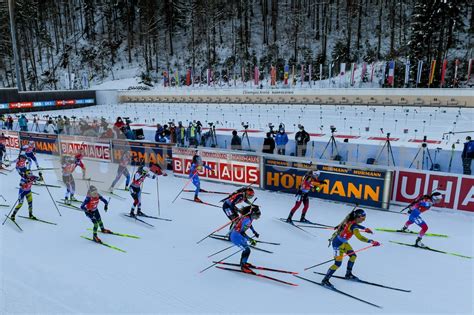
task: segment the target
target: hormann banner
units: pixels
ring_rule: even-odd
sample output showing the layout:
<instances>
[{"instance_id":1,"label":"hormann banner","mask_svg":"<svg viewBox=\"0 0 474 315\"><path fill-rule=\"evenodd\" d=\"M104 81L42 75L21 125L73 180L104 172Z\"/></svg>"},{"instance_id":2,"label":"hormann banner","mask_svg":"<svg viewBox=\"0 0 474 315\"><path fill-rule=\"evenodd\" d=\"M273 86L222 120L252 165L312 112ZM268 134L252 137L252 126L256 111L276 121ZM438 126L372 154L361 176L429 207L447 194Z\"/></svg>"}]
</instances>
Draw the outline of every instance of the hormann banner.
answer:
<instances>
[{"instance_id":1,"label":"hormann banner","mask_svg":"<svg viewBox=\"0 0 474 315\"><path fill-rule=\"evenodd\" d=\"M318 166L300 162L265 158L264 163L264 189L289 193L296 193L304 175L307 171L317 169L321 171L319 179L327 181L328 185L323 185L321 192L311 192L310 196L328 200L350 203L386 209L388 208L389 195L390 189L390 172L379 170L370 170L350 168L341 166L319 165Z\"/></svg>"},{"instance_id":2,"label":"hormann banner","mask_svg":"<svg viewBox=\"0 0 474 315\"><path fill-rule=\"evenodd\" d=\"M238 153L234 151L223 151L203 150L199 150L202 161L207 165L211 167L213 171L210 171L204 168L198 172L199 176L212 181L237 184L249 184L254 183L257 187L260 183L260 161L261 157L256 155L245 153ZM192 162L192 158L197 150L175 147L173 147L173 170L174 174L188 175Z\"/></svg>"},{"instance_id":3,"label":"hormann banner","mask_svg":"<svg viewBox=\"0 0 474 315\"><path fill-rule=\"evenodd\" d=\"M132 165L136 165L142 163L142 162L148 165L150 162L162 166L166 166L166 168L171 170L172 164L172 145L168 144L161 144L157 143L136 141L124 140L112 140L112 161L115 163L119 163L124 152L128 151L131 153Z\"/></svg>"},{"instance_id":4,"label":"hormann banner","mask_svg":"<svg viewBox=\"0 0 474 315\"><path fill-rule=\"evenodd\" d=\"M437 207L455 210L460 210L474 212L474 176L463 175L435 172L412 170L396 170L394 178L394 186L392 200L396 202L409 203L424 194L429 194L436 190L442 194L442 199L440 203L436 204Z\"/></svg>"},{"instance_id":5,"label":"hormann banner","mask_svg":"<svg viewBox=\"0 0 474 315\"><path fill-rule=\"evenodd\" d=\"M58 137L57 135L40 133L28 132L19 132L20 140L20 146L27 145L29 141L33 141L36 149L36 153L40 153L52 155L59 155Z\"/></svg>"},{"instance_id":6,"label":"hormann banner","mask_svg":"<svg viewBox=\"0 0 474 315\"><path fill-rule=\"evenodd\" d=\"M105 161L111 161L111 149L110 140L106 139L95 138L79 136L66 136L60 135L60 149L62 155L69 155L73 156L80 152L87 158L94 160Z\"/></svg>"}]
</instances>

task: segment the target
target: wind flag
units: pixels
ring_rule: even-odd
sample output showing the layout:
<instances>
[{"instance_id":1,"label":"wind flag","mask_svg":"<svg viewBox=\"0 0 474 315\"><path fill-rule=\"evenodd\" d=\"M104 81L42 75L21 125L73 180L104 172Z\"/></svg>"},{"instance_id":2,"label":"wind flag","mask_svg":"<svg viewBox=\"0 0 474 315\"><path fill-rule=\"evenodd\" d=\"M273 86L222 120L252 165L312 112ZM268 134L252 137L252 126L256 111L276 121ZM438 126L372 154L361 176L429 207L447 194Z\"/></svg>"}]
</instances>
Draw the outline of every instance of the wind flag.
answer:
<instances>
[{"instance_id":1,"label":"wind flag","mask_svg":"<svg viewBox=\"0 0 474 315\"><path fill-rule=\"evenodd\" d=\"M276 67L272 66L271 67L271 84L272 86L276 85Z\"/></svg>"},{"instance_id":2,"label":"wind flag","mask_svg":"<svg viewBox=\"0 0 474 315\"><path fill-rule=\"evenodd\" d=\"M351 86L354 86L355 84L355 72L357 68L357 64L356 63L352 63L351 68Z\"/></svg>"},{"instance_id":3,"label":"wind flag","mask_svg":"<svg viewBox=\"0 0 474 315\"><path fill-rule=\"evenodd\" d=\"M374 72L375 68L375 64L376 63L372 62L371 67L371 71L370 82L373 82Z\"/></svg>"},{"instance_id":4,"label":"wind flag","mask_svg":"<svg viewBox=\"0 0 474 315\"><path fill-rule=\"evenodd\" d=\"M429 82L428 86L430 86L433 82L434 76L436 65L436 60L437 59L433 60L432 59L430 69Z\"/></svg>"},{"instance_id":5,"label":"wind flag","mask_svg":"<svg viewBox=\"0 0 474 315\"><path fill-rule=\"evenodd\" d=\"M246 85L245 76L245 69L243 66L241 69L242 82L244 86Z\"/></svg>"},{"instance_id":6,"label":"wind flag","mask_svg":"<svg viewBox=\"0 0 474 315\"><path fill-rule=\"evenodd\" d=\"M472 68L472 63L473 59L469 59L468 66L467 81L471 80L470 79L471 72Z\"/></svg>"},{"instance_id":7,"label":"wind flag","mask_svg":"<svg viewBox=\"0 0 474 315\"><path fill-rule=\"evenodd\" d=\"M340 66L340 76L344 76L346 71L346 65L345 63L341 63Z\"/></svg>"},{"instance_id":8,"label":"wind flag","mask_svg":"<svg viewBox=\"0 0 474 315\"><path fill-rule=\"evenodd\" d=\"M286 64L284 67L284 85L288 85L289 71L289 65Z\"/></svg>"},{"instance_id":9,"label":"wind flag","mask_svg":"<svg viewBox=\"0 0 474 315\"><path fill-rule=\"evenodd\" d=\"M423 67L423 62L422 60L418 60L417 73L417 75L416 84L420 84L421 80L422 71Z\"/></svg>"},{"instance_id":10,"label":"wind flag","mask_svg":"<svg viewBox=\"0 0 474 315\"><path fill-rule=\"evenodd\" d=\"M310 63L308 67L309 75L309 85L311 88L312 82L312 66Z\"/></svg>"},{"instance_id":11,"label":"wind flag","mask_svg":"<svg viewBox=\"0 0 474 315\"><path fill-rule=\"evenodd\" d=\"M361 77L361 82L363 82L365 76L367 71L367 64L365 61L362 66Z\"/></svg>"},{"instance_id":12,"label":"wind flag","mask_svg":"<svg viewBox=\"0 0 474 315\"><path fill-rule=\"evenodd\" d=\"M295 85L296 84L295 77L295 65L293 65L292 68L292 75L291 82L292 80L292 85Z\"/></svg>"},{"instance_id":13,"label":"wind flag","mask_svg":"<svg viewBox=\"0 0 474 315\"><path fill-rule=\"evenodd\" d=\"M319 76L320 82L319 86L321 87L321 83L323 74L323 64L320 64L319 67Z\"/></svg>"},{"instance_id":14,"label":"wind flag","mask_svg":"<svg viewBox=\"0 0 474 315\"><path fill-rule=\"evenodd\" d=\"M442 66L441 79L441 87L443 87L445 82L445 78L447 63L448 62L447 59L444 59Z\"/></svg>"},{"instance_id":15,"label":"wind flag","mask_svg":"<svg viewBox=\"0 0 474 315\"><path fill-rule=\"evenodd\" d=\"M395 65L395 60L394 62L393 60L389 62L389 69L387 81L390 86L394 87Z\"/></svg>"},{"instance_id":16,"label":"wind flag","mask_svg":"<svg viewBox=\"0 0 474 315\"><path fill-rule=\"evenodd\" d=\"M301 80L301 86L303 86L304 80L304 65L302 63L300 70L301 68L300 72Z\"/></svg>"},{"instance_id":17,"label":"wind flag","mask_svg":"<svg viewBox=\"0 0 474 315\"><path fill-rule=\"evenodd\" d=\"M455 69L454 76L454 80L457 81L458 67L460 63L458 58L457 60L456 58L455 63Z\"/></svg>"},{"instance_id":18,"label":"wind flag","mask_svg":"<svg viewBox=\"0 0 474 315\"><path fill-rule=\"evenodd\" d=\"M191 68L188 68L186 74L186 85L189 86L191 85Z\"/></svg>"},{"instance_id":19,"label":"wind flag","mask_svg":"<svg viewBox=\"0 0 474 315\"><path fill-rule=\"evenodd\" d=\"M409 82L410 70L410 61L411 60L407 59L405 65L405 78L404 82L405 86L408 86Z\"/></svg>"},{"instance_id":20,"label":"wind flag","mask_svg":"<svg viewBox=\"0 0 474 315\"><path fill-rule=\"evenodd\" d=\"M163 74L163 81L164 87L165 87L169 86L169 82L168 71L164 71Z\"/></svg>"},{"instance_id":21,"label":"wind flag","mask_svg":"<svg viewBox=\"0 0 474 315\"><path fill-rule=\"evenodd\" d=\"M211 71L208 67L206 76L207 84L209 87L210 85L210 79L211 75Z\"/></svg>"},{"instance_id":22,"label":"wind flag","mask_svg":"<svg viewBox=\"0 0 474 315\"><path fill-rule=\"evenodd\" d=\"M175 86L178 87L179 87L179 75L178 70L175 70Z\"/></svg>"},{"instance_id":23,"label":"wind flag","mask_svg":"<svg viewBox=\"0 0 474 315\"><path fill-rule=\"evenodd\" d=\"M257 85L259 84L259 70L257 66L255 66L254 69L254 84Z\"/></svg>"}]
</instances>

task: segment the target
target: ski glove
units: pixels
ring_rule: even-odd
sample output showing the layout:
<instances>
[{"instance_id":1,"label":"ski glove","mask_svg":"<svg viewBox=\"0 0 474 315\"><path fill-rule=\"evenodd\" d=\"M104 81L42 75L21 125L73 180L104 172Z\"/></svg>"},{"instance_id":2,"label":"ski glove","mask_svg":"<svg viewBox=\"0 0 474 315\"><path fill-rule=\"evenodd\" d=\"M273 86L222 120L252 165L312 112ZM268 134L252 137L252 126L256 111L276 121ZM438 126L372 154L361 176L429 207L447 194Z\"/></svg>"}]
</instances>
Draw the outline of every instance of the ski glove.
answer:
<instances>
[{"instance_id":1,"label":"ski glove","mask_svg":"<svg viewBox=\"0 0 474 315\"><path fill-rule=\"evenodd\" d=\"M258 238L259 238L259 233L255 232L254 233L255 237Z\"/></svg>"},{"instance_id":2,"label":"ski glove","mask_svg":"<svg viewBox=\"0 0 474 315\"><path fill-rule=\"evenodd\" d=\"M251 246L256 246L257 242L257 241L251 238L250 237L249 242Z\"/></svg>"},{"instance_id":3,"label":"ski glove","mask_svg":"<svg viewBox=\"0 0 474 315\"><path fill-rule=\"evenodd\" d=\"M108 208L108 204L105 204L104 207L104 211L107 212Z\"/></svg>"},{"instance_id":4,"label":"ski glove","mask_svg":"<svg viewBox=\"0 0 474 315\"><path fill-rule=\"evenodd\" d=\"M368 241L374 246L380 246L381 245L378 241L372 240Z\"/></svg>"},{"instance_id":5,"label":"ski glove","mask_svg":"<svg viewBox=\"0 0 474 315\"><path fill-rule=\"evenodd\" d=\"M365 228L364 232L371 234L373 234L373 231L369 228Z\"/></svg>"}]
</instances>

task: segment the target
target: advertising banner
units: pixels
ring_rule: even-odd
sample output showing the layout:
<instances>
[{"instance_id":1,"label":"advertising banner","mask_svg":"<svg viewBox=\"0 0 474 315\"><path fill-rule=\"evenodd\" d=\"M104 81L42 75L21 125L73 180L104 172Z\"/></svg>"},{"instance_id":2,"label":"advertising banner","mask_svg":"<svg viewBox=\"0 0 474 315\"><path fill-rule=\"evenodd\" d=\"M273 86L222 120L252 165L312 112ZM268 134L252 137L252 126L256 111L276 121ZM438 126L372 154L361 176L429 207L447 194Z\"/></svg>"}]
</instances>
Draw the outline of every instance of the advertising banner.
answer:
<instances>
[{"instance_id":1,"label":"advertising banner","mask_svg":"<svg viewBox=\"0 0 474 315\"><path fill-rule=\"evenodd\" d=\"M145 142L125 140L112 140L112 162L119 163L122 156L125 151L130 151L132 161L132 165L140 164L142 160L147 166L150 162L162 166L166 166L167 169L172 169L172 145L168 144L164 144Z\"/></svg>"},{"instance_id":2,"label":"advertising banner","mask_svg":"<svg viewBox=\"0 0 474 315\"><path fill-rule=\"evenodd\" d=\"M317 169L321 171L321 175L319 179L327 181L328 185L324 185L320 192L311 192L309 196L329 200L350 203L380 208L388 209L388 203L390 187L387 184L386 177L391 175L390 172L379 170L375 171L371 170L357 169L340 166L319 165L317 166L299 162L265 158L264 163L264 189L295 194L300 186L302 178L307 171L311 169Z\"/></svg>"},{"instance_id":3,"label":"advertising banner","mask_svg":"<svg viewBox=\"0 0 474 315\"><path fill-rule=\"evenodd\" d=\"M217 172L210 171L204 168L198 173L200 177L213 181L220 182L247 185L253 183L257 186L260 184L260 156L254 155L250 153L237 153L233 151L225 151L199 150L203 163L209 166ZM175 147L173 149L173 171L175 175L188 175L195 152L195 149L190 149Z\"/></svg>"},{"instance_id":4,"label":"advertising banner","mask_svg":"<svg viewBox=\"0 0 474 315\"><path fill-rule=\"evenodd\" d=\"M111 149L110 140L106 139L84 137L80 136L60 136L60 149L62 155L68 155L72 156L78 153L82 150L84 157L94 160L105 161L111 161Z\"/></svg>"},{"instance_id":5,"label":"advertising banner","mask_svg":"<svg viewBox=\"0 0 474 315\"><path fill-rule=\"evenodd\" d=\"M5 146L8 148L15 149L19 149L19 136L18 132L12 131L3 131L0 133L4 136L5 142Z\"/></svg>"},{"instance_id":6,"label":"advertising banner","mask_svg":"<svg viewBox=\"0 0 474 315\"><path fill-rule=\"evenodd\" d=\"M58 136L56 135L40 133L28 132L20 132L20 146L27 145L29 141L33 141L35 143L36 153L40 153L52 155L58 155L59 153Z\"/></svg>"},{"instance_id":7,"label":"advertising banner","mask_svg":"<svg viewBox=\"0 0 474 315\"><path fill-rule=\"evenodd\" d=\"M441 202L435 205L436 207L450 209L456 209L474 212L474 176L450 174L446 173L411 170L396 170L394 178L394 188L392 198L393 202L410 203L415 199L425 194L429 194L435 190L441 193L443 198Z\"/></svg>"}]
</instances>

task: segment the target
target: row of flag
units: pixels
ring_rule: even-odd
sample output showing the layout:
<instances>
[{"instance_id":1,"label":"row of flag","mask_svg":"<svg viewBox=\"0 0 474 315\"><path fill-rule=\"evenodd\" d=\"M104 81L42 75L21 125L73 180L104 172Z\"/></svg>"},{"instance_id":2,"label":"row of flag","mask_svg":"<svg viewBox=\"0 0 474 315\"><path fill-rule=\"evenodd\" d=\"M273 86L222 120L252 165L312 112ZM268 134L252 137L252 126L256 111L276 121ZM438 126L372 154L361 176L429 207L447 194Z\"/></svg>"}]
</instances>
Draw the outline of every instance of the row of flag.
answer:
<instances>
[{"instance_id":1,"label":"row of flag","mask_svg":"<svg viewBox=\"0 0 474 315\"><path fill-rule=\"evenodd\" d=\"M381 71L381 77L385 78L386 69L388 64L388 73L386 77L386 81L389 86L394 87L396 79L396 65L394 60L387 62L376 62L369 64L364 62L361 66L360 79L362 81L366 78L368 82L373 82L375 71ZM346 80L348 74L350 85L354 86L356 79L356 72L358 64L354 63L348 64L340 62L339 73L335 75L341 80ZM297 78L296 67L294 64L291 68L291 75L289 65L285 65L283 69L283 84L287 85L291 84L296 85ZM259 68L256 66L246 73L245 68L242 67L240 77L245 85L246 81L246 74L251 75L253 80L254 85L259 86L260 82L261 73ZM300 64L299 68L300 84L304 84L306 76L313 78L313 68L311 64L306 67ZM432 60L429 64L428 88L432 85L434 81L437 68L437 60ZM422 78L423 70L426 66L423 60L419 60L417 65L415 81L416 85L420 84ZM444 59L441 64L441 69L440 86L444 87L446 83L446 73L448 66L448 60ZM411 67L410 60L406 60L404 66L404 84L408 85L410 81L410 77ZM186 86L194 85L195 76L192 68L188 68L186 72L185 81ZM214 73L212 69L206 69L205 74L205 84L211 85L215 84ZM270 85L277 85L277 68L271 65L269 73ZM171 74L169 71L163 71L163 82L165 87L170 86ZM467 71L467 81L471 80L471 74L474 63L474 59L469 59ZM457 58L454 63L454 81L458 82L458 70L461 63ZM180 85L179 74L176 70L173 75L176 87ZM328 78L332 78L334 64L330 64L328 71ZM323 79L323 65L319 63L319 79ZM237 80L237 75L234 70L233 76L228 78L229 81L234 80L234 84ZM313 83L313 80L307 80L310 87Z\"/></svg>"}]
</instances>

